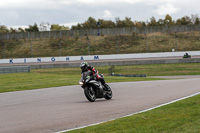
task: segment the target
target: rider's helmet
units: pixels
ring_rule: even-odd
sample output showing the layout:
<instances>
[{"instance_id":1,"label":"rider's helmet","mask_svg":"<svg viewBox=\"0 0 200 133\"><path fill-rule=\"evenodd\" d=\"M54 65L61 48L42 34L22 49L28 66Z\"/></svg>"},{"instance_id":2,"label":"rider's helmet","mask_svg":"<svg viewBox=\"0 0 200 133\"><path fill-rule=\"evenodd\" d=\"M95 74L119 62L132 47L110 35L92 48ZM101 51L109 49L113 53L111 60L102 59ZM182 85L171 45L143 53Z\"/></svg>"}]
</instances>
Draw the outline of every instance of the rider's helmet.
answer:
<instances>
[{"instance_id":1,"label":"rider's helmet","mask_svg":"<svg viewBox=\"0 0 200 133\"><path fill-rule=\"evenodd\" d=\"M88 66L89 66L87 62L82 62L80 65L80 67L82 71L82 72L86 71Z\"/></svg>"}]
</instances>

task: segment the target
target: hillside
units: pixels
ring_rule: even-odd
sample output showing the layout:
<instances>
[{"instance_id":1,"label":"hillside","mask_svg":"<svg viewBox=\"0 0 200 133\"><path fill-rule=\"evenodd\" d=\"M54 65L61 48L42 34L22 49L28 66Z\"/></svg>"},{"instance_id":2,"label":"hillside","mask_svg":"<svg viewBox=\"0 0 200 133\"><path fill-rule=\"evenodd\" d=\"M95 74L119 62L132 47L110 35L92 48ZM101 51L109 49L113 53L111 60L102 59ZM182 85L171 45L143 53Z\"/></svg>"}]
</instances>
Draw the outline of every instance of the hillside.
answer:
<instances>
[{"instance_id":1,"label":"hillside","mask_svg":"<svg viewBox=\"0 0 200 133\"><path fill-rule=\"evenodd\" d=\"M145 34L137 34L133 33L132 35L103 36L79 36L77 35L73 37L65 37L54 39L56 38L36 39L32 39L30 40L26 39L22 39L6 40L0 41L0 59L7 58L19 58L42 57L65 56L87 55L114 54L136 53L155 52L169 52L173 49L177 49L177 51L193 51L200 50L200 32L183 32L181 33L152 33L145 36Z\"/></svg>"}]
</instances>

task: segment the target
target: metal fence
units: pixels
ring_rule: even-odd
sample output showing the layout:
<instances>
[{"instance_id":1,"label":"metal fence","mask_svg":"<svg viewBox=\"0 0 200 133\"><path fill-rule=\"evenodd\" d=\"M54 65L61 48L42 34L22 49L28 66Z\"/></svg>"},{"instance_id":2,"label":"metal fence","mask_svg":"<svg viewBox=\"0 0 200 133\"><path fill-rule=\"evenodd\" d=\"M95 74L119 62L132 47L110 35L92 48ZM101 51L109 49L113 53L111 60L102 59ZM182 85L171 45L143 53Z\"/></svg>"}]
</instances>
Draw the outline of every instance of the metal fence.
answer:
<instances>
[{"instance_id":1,"label":"metal fence","mask_svg":"<svg viewBox=\"0 0 200 133\"><path fill-rule=\"evenodd\" d=\"M113 28L103 29L99 29L101 35L121 35L132 34L133 32L138 34L142 34L146 33L146 34L158 32L164 33L171 32L177 32L196 31L200 31L200 25L183 25L181 26L175 25L173 26L164 26L140 27L136 27L118 28ZM29 39L48 38L56 38L64 36L77 36L75 35L84 36L97 36L98 34L98 29L92 29L88 30L77 30L71 31L73 30L54 31L35 32L29 32L11 33L1 33L0 36L0 40L17 39Z\"/></svg>"}]
</instances>

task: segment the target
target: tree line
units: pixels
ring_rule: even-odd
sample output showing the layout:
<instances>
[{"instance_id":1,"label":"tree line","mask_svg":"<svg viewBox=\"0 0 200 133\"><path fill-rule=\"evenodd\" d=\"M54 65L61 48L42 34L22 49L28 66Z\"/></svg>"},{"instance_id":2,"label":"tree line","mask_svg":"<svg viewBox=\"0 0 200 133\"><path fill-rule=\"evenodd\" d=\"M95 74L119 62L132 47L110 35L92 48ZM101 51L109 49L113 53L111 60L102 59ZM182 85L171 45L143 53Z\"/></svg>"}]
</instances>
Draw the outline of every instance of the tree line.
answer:
<instances>
[{"instance_id":1,"label":"tree line","mask_svg":"<svg viewBox=\"0 0 200 133\"><path fill-rule=\"evenodd\" d=\"M29 27L24 29L22 28L15 29L11 27L10 29L3 25L0 25L0 33L6 33L21 32L39 32L39 28L37 24L35 22L34 25L29 25ZM69 27L63 25L53 24L50 26L50 30L53 31L68 30L69 30Z\"/></svg>"},{"instance_id":2,"label":"tree line","mask_svg":"<svg viewBox=\"0 0 200 133\"><path fill-rule=\"evenodd\" d=\"M105 28L115 28L132 27L137 27L152 26L156 26L173 25L196 25L200 24L200 17L199 19L198 15L191 15L191 17L187 16L185 16L179 19L175 20L173 20L171 16L168 14L167 14L164 19L158 19L157 21L155 17L151 17L150 20L151 21L132 21L131 18L127 17L124 17L126 18L122 20L119 18L115 18L115 22L110 20L105 20L101 19L95 20L94 18L90 17L89 16L88 20L83 23L79 23L76 25L71 27L72 30L90 29ZM98 26L99 23L99 28Z\"/></svg>"},{"instance_id":3,"label":"tree line","mask_svg":"<svg viewBox=\"0 0 200 133\"><path fill-rule=\"evenodd\" d=\"M193 15L192 13L191 17L189 16L185 16L176 20L173 20L171 16L168 14L167 14L164 19L158 19L157 21L155 17L151 17L150 20L151 21L132 21L130 17L124 17L126 18L122 20L119 18L115 18L115 21L109 20L100 19L96 20L95 18L91 17L89 17L86 21L82 23L78 23L77 25L73 25L71 28L63 26L63 25L61 26L57 24L54 24L50 26L50 30L52 31L67 30L77 30L88 29L107 28L116 28L131 27L135 27L154 26L175 25L199 25L200 23L200 17L199 19L198 15ZM0 33L15 32L38 32L39 30L38 26L36 23L33 25L29 25L29 27L24 29L20 28L16 29L12 28L8 29L6 26L0 25Z\"/></svg>"}]
</instances>

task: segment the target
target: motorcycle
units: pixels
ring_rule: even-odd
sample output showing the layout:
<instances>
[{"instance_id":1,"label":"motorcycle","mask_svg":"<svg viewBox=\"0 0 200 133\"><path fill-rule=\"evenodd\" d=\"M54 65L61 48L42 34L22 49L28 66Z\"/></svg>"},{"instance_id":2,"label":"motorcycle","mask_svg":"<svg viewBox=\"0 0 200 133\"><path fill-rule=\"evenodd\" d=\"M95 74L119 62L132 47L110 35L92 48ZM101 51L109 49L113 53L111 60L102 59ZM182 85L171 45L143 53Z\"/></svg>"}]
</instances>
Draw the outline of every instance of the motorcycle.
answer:
<instances>
[{"instance_id":1,"label":"motorcycle","mask_svg":"<svg viewBox=\"0 0 200 133\"><path fill-rule=\"evenodd\" d=\"M95 80L95 77L97 77L93 75L91 71L85 71L87 72L83 72L80 80L79 83L84 90L84 93L86 97L90 102L94 102L97 98L105 98L106 100L110 100L112 97L112 91L110 87L106 84L103 86L103 85L99 80ZM104 78L103 75L104 74L98 74L103 78ZM105 85L106 87L108 89L105 89Z\"/></svg>"}]
</instances>

